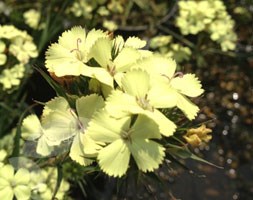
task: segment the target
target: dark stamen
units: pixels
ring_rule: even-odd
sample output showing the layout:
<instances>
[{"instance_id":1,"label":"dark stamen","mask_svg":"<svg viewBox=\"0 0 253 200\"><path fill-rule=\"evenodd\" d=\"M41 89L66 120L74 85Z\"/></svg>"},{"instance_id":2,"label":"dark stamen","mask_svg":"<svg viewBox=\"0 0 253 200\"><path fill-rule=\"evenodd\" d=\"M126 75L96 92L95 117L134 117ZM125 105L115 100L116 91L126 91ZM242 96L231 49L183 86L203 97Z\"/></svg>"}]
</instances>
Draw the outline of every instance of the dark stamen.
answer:
<instances>
[{"instance_id":1,"label":"dark stamen","mask_svg":"<svg viewBox=\"0 0 253 200\"><path fill-rule=\"evenodd\" d=\"M80 53L79 47L79 43L83 42L82 41L79 37L77 40L77 45L76 43L77 48L71 50L70 52L72 53L74 51L78 51Z\"/></svg>"},{"instance_id":2,"label":"dark stamen","mask_svg":"<svg viewBox=\"0 0 253 200\"><path fill-rule=\"evenodd\" d=\"M108 65L107 66L107 71L111 74L109 75L114 76L116 72L116 70L115 66L112 66L112 67ZM112 62L112 64L113 64L113 63Z\"/></svg>"},{"instance_id":3,"label":"dark stamen","mask_svg":"<svg viewBox=\"0 0 253 200\"><path fill-rule=\"evenodd\" d=\"M183 78L184 75L183 72L177 72L171 77L174 78L178 77ZM172 78L170 78L166 75L164 74L160 74L170 80Z\"/></svg>"},{"instance_id":4,"label":"dark stamen","mask_svg":"<svg viewBox=\"0 0 253 200\"><path fill-rule=\"evenodd\" d=\"M73 117L76 118L78 127L80 131L81 130L84 131L84 127L82 123L78 117L73 109L70 109L70 112Z\"/></svg>"},{"instance_id":5,"label":"dark stamen","mask_svg":"<svg viewBox=\"0 0 253 200\"><path fill-rule=\"evenodd\" d=\"M176 72L173 76L173 78L178 77L183 78L184 74L181 72Z\"/></svg>"},{"instance_id":6,"label":"dark stamen","mask_svg":"<svg viewBox=\"0 0 253 200\"><path fill-rule=\"evenodd\" d=\"M130 141L128 142L132 143L132 140L131 135L133 131L133 129L132 131L131 129L127 131L123 130L121 134L121 138L125 141Z\"/></svg>"}]
</instances>

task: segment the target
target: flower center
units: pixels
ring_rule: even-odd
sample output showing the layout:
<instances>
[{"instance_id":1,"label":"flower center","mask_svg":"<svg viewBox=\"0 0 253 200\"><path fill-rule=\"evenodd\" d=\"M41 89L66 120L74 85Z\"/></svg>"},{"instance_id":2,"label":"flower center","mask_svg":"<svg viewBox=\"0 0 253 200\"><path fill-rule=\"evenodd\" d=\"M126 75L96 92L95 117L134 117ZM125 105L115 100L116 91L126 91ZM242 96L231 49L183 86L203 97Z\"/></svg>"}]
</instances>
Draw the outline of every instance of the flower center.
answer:
<instances>
[{"instance_id":1,"label":"flower center","mask_svg":"<svg viewBox=\"0 0 253 200\"><path fill-rule=\"evenodd\" d=\"M76 121L75 130L80 130L82 133L85 132L85 128L83 124L79 118L76 114L74 110L72 109L70 109L71 114L75 119Z\"/></svg>"},{"instance_id":2,"label":"flower center","mask_svg":"<svg viewBox=\"0 0 253 200\"><path fill-rule=\"evenodd\" d=\"M116 70L115 66L113 62L109 62L111 63L107 65L107 70L111 76L114 76L116 72Z\"/></svg>"},{"instance_id":3,"label":"flower center","mask_svg":"<svg viewBox=\"0 0 253 200\"><path fill-rule=\"evenodd\" d=\"M16 187L16 183L15 180L11 180L9 184L10 184L11 188L15 188Z\"/></svg>"},{"instance_id":4,"label":"flower center","mask_svg":"<svg viewBox=\"0 0 253 200\"><path fill-rule=\"evenodd\" d=\"M78 130L81 130L81 132L84 132L85 130L83 123L78 119L80 118L77 118L77 126Z\"/></svg>"},{"instance_id":5,"label":"flower center","mask_svg":"<svg viewBox=\"0 0 253 200\"><path fill-rule=\"evenodd\" d=\"M140 98L136 97L136 100L139 106L143 108L144 110L148 110L152 112L153 112L154 109L153 108L149 103L149 101L147 97L148 97L147 94L146 94L144 98L142 97L138 97Z\"/></svg>"},{"instance_id":6,"label":"flower center","mask_svg":"<svg viewBox=\"0 0 253 200\"><path fill-rule=\"evenodd\" d=\"M75 51L76 53L76 57L78 60L82 61L83 57L82 59L82 54L79 48L79 43L83 42L82 41L79 37L77 40L76 47L77 48L73 49L70 51L71 53Z\"/></svg>"},{"instance_id":7,"label":"flower center","mask_svg":"<svg viewBox=\"0 0 253 200\"><path fill-rule=\"evenodd\" d=\"M121 137L124 141L128 142L127 141L131 143L132 141L131 134L133 131L129 129L128 131L123 130L121 133Z\"/></svg>"}]
</instances>

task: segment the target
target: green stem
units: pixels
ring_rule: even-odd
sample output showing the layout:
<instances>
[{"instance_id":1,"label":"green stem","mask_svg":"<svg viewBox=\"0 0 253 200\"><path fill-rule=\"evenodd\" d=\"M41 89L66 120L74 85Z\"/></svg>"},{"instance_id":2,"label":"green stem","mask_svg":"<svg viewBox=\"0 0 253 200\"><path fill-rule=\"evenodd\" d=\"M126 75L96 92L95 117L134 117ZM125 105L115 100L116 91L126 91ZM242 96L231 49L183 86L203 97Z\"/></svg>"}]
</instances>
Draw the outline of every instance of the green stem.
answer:
<instances>
[{"instance_id":1,"label":"green stem","mask_svg":"<svg viewBox=\"0 0 253 200\"><path fill-rule=\"evenodd\" d=\"M24 118L26 113L35 106L38 104L34 104L30 106L24 111L19 119L17 126L16 133L14 139L14 146L11 157L18 157L20 154L20 144L21 134L21 130L22 122Z\"/></svg>"},{"instance_id":2,"label":"green stem","mask_svg":"<svg viewBox=\"0 0 253 200\"><path fill-rule=\"evenodd\" d=\"M56 196L61 184L63 178L63 174L61 165L58 164L57 167L57 180L54 191L52 198L52 200L56 199Z\"/></svg>"},{"instance_id":3,"label":"green stem","mask_svg":"<svg viewBox=\"0 0 253 200\"><path fill-rule=\"evenodd\" d=\"M185 143L176 137L175 136L171 136L172 138L178 142L183 146L185 146Z\"/></svg>"},{"instance_id":4,"label":"green stem","mask_svg":"<svg viewBox=\"0 0 253 200\"><path fill-rule=\"evenodd\" d=\"M82 182L82 180L78 180L77 182L79 187L80 188L84 198L87 198L87 193L85 191L84 186Z\"/></svg>"},{"instance_id":5,"label":"green stem","mask_svg":"<svg viewBox=\"0 0 253 200\"><path fill-rule=\"evenodd\" d=\"M126 25L126 21L129 16L129 15L134 3L132 0L130 0L127 5L123 16L122 25L125 26Z\"/></svg>"},{"instance_id":6,"label":"green stem","mask_svg":"<svg viewBox=\"0 0 253 200\"><path fill-rule=\"evenodd\" d=\"M232 57L237 57L237 54L234 52L224 52L218 49L210 48L205 50L206 54L211 54L216 53L214 54L219 54Z\"/></svg>"},{"instance_id":7,"label":"green stem","mask_svg":"<svg viewBox=\"0 0 253 200\"><path fill-rule=\"evenodd\" d=\"M168 34L172 35L173 36L177 39L181 41L185 44L192 48L195 48L195 45L191 42L185 38L178 34L168 28L161 25L158 25L157 28L167 33Z\"/></svg>"}]
</instances>

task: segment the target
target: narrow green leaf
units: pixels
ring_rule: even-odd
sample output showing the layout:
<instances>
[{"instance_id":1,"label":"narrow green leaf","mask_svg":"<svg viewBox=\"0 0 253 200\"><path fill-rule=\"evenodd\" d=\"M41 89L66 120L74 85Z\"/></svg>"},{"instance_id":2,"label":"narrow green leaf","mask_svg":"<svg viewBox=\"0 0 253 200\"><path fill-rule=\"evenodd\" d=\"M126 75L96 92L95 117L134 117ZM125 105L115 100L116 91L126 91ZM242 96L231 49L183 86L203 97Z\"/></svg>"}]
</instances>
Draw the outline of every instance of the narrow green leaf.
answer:
<instances>
[{"instance_id":1,"label":"narrow green leaf","mask_svg":"<svg viewBox=\"0 0 253 200\"><path fill-rule=\"evenodd\" d=\"M43 77L53 89L59 97L60 96L61 96L67 99L66 93L62 87L58 84L46 73L41 69L37 67L34 67Z\"/></svg>"},{"instance_id":2,"label":"narrow green leaf","mask_svg":"<svg viewBox=\"0 0 253 200\"><path fill-rule=\"evenodd\" d=\"M32 104L34 105L29 106L21 115L18 122L16 130L16 133L14 139L14 145L11 157L18 157L20 153L20 144L21 134L21 130L22 122L27 112L33 108L33 107L37 105L36 104Z\"/></svg>"},{"instance_id":3,"label":"narrow green leaf","mask_svg":"<svg viewBox=\"0 0 253 200\"><path fill-rule=\"evenodd\" d=\"M175 156L179 157L183 159L188 159L188 158L196 160L207 164L215 167L223 169L222 168L224 167L219 166L207 161L192 153L187 147L188 146L178 146L173 144L169 144L167 145L171 148L167 148L167 152Z\"/></svg>"},{"instance_id":4,"label":"narrow green leaf","mask_svg":"<svg viewBox=\"0 0 253 200\"><path fill-rule=\"evenodd\" d=\"M78 180L77 182L79 187L81 190L82 194L84 198L87 198L87 194L84 188L84 185L81 180Z\"/></svg>"},{"instance_id":5,"label":"narrow green leaf","mask_svg":"<svg viewBox=\"0 0 253 200\"><path fill-rule=\"evenodd\" d=\"M57 180L55 188L53 193L52 200L56 199L56 196L61 184L63 178L63 174L61 165L57 165Z\"/></svg>"}]
</instances>

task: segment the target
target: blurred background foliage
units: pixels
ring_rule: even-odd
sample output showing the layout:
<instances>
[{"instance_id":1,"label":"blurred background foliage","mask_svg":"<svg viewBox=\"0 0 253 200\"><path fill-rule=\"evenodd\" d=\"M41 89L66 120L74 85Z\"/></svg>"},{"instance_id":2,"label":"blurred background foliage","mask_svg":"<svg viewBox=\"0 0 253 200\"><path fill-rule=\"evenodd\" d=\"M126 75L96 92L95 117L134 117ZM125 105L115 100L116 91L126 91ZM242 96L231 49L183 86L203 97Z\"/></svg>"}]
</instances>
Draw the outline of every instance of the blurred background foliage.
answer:
<instances>
[{"instance_id":1,"label":"blurred background foliage","mask_svg":"<svg viewBox=\"0 0 253 200\"><path fill-rule=\"evenodd\" d=\"M125 187L127 191L120 191L129 199L133 198L148 199L208 199L252 199L253 193L253 93L253 0L223 0L226 12L222 14L221 21L229 15L229 19L212 29L215 21L206 22L205 26L201 23L205 19L201 14L201 10L197 14L192 11L192 16L197 15L192 23L200 23L199 31L190 29L188 34L178 21L180 17L180 1L149 0L53 0L29 1L25 0L6 0L0 2L0 25L12 25L21 30L26 30L37 47L38 55L31 58L25 65L26 71L19 84L7 91L1 85L0 92L0 135L2 144L7 141L5 136L10 134L24 111L30 111L30 105L34 104L34 100L45 102L55 95L53 90L33 67L38 67L44 69L45 51L50 43L55 42L59 34L70 27L80 25L89 30L93 28L99 28L111 31L114 35L121 34L126 37L135 35L148 41L147 48L151 49L177 60L179 69L185 72L193 72L197 74L201 81L205 90L203 97L196 102L202 109L198 118L194 123L207 122L207 125L213 129L213 138L209 145L202 148L197 148L193 150L209 161L223 167L223 169L196 163L186 162L186 166L179 168L169 163L157 172L163 187L153 183L148 177L144 177L146 187L135 189L131 183ZM66 166L64 171L68 180L73 183L70 195L75 199L94 199L94 193L97 199L111 199L115 192L108 187L115 187L115 180L85 175L81 178L79 166ZM212 34L220 32L225 35L235 34L229 47L223 48L221 42L212 38ZM39 114L42 109L37 105L33 111ZM231 30L225 28L229 23L233 24ZM207 13L211 7L207 7L202 13ZM3 69L1 65L0 71L2 77ZM0 35L1 40L7 39ZM202 2L196 0L191 2Z\"/></svg>"}]
</instances>

